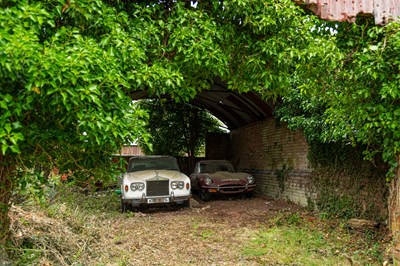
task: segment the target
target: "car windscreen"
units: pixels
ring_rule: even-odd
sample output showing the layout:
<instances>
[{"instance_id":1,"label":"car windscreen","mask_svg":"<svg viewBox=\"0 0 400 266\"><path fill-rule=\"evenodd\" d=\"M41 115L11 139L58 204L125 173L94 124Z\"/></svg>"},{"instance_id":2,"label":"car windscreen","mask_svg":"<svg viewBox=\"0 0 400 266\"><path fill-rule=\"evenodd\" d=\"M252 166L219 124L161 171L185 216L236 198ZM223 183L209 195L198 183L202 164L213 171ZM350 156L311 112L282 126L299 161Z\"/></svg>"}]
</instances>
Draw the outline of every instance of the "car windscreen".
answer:
<instances>
[{"instance_id":1,"label":"car windscreen","mask_svg":"<svg viewBox=\"0 0 400 266\"><path fill-rule=\"evenodd\" d=\"M211 162L207 162L205 163L201 163L200 166L200 173L212 173L221 171L228 172L235 172L234 168L231 163L227 162L215 162L209 163Z\"/></svg>"},{"instance_id":2,"label":"car windscreen","mask_svg":"<svg viewBox=\"0 0 400 266\"><path fill-rule=\"evenodd\" d=\"M136 158L132 159L129 161L129 165L128 172L133 172L145 170L172 170L179 171L179 168L177 162L175 158L162 157L158 158L157 157L154 157L150 158Z\"/></svg>"}]
</instances>

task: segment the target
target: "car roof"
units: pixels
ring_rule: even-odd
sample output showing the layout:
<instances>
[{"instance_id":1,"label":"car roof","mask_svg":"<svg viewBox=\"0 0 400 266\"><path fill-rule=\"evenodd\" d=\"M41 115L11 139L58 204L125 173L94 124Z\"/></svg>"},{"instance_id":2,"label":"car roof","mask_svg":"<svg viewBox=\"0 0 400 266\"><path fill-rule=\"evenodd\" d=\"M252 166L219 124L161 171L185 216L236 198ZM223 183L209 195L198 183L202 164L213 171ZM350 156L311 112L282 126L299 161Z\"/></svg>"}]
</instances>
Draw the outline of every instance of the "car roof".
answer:
<instances>
[{"instance_id":1,"label":"car roof","mask_svg":"<svg viewBox=\"0 0 400 266\"><path fill-rule=\"evenodd\" d=\"M211 163L209 164L218 163L232 163L228 160L201 160L197 162L199 163L206 164Z\"/></svg>"},{"instance_id":2,"label":"car roof","mask_svg":"<svg viewBox=\"0 0 400 266\"><path fill-rule=\"evenodd\" d=\"M129 158L129 160L138 159L148 159L146 158L150 159L165 158L175 158L175 157L167 155L142 155L138 156L133 156Z\"/></svg>"}]
</instances>

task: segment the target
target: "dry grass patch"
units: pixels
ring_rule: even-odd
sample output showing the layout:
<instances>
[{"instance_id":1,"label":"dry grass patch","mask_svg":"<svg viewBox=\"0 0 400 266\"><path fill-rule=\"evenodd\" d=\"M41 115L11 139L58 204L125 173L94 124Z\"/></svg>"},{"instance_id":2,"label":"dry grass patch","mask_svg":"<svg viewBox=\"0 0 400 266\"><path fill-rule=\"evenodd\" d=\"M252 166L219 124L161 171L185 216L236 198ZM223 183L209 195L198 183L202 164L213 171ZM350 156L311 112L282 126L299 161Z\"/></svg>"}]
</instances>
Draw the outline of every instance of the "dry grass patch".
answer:
<instances>
[{"instance_id":1,"label":"dry grass patch","mask_svg":"<svg viewBox=\"0 0 400 266\"><path fill-rule=\"evenodd\" d=\"M366 245L367 236L351 233L332 221L322 220L301 212L295 205L257 197L251 200L235 199L221 199L205 203L193 200L191 208L163 208L124 213L119 213L119 197L110 191L85 195L67 187L59 191L51 203L44 206L26 202L12 207L11 212L13 239L13 246L9 252L16 265L271 265L344 265L351 260L357 265L379 265L384 259L382 250L385 245L372 237ZM380 244L374 249L374 243Z\"/></svg>"}]
</instances>

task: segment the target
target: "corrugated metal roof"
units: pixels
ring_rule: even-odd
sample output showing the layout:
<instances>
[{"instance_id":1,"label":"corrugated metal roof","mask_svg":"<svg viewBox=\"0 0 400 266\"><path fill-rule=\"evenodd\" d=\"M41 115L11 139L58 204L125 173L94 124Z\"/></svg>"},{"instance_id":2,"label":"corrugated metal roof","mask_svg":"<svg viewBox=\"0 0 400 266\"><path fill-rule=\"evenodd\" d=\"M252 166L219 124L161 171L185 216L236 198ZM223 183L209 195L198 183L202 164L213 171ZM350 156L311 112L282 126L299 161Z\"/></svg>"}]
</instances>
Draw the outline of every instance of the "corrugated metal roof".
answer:
<instances>
[{"instance_id":1,"label":"corrugated metal roof","mask_svg":"<svg viewBox=\"0 0 400 266\"><path fill-rule=\"evenodd\" d=\"M260 121L273 116L273 104L262 99L259 94L254 92L240 93L233 91L227 89L226 82L216 79L210 89L199 92L196 96L190 103L200 108L207 110L220 120L231 130L237 129L246 125ZM132 93L132 98L137 100L149 98L146 91L137 91Z\"/></svg>"},{"instance_id":2,"label":"corrugated metal roof","mask_svg":"<svg viewBox=\"0 0 400 266\"><path fill-rule=\"evenodd\" d=\"M190 103L194 105L207 110L227 125L230 130L233 130L265 119L273 116L273 104L262 99L260 95L254 92L239 93L235 91L228 90L225 82L217 79L209 90L204 90L198 93L197 95Z\"/></svg>"},{"instance_id":3,"label":"corrugated metal roof","mask_svg":"<svg viewBox=\"0 0 400 266\"><path fill-rule=\"evenodd\" d=\"M309 8L321 18L326 20L355 22L356 17L360 15L370 15L374 16L375 24L380 25L385 24L393 20L398 20L400 15L400 0L303 0L299 1L302 2L309 6Z\"/></svg>"}]
</instances>

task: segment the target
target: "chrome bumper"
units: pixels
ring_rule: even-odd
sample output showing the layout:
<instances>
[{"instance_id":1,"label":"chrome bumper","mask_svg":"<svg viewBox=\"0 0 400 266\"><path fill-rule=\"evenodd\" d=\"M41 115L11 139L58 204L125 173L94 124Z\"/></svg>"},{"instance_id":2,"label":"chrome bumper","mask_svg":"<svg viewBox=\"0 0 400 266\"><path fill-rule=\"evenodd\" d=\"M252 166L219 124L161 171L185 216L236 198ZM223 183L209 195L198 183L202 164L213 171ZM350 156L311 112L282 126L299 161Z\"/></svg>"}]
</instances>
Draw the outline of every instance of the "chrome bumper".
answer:
<instances>
[{"instance_id":1,"label":"chrome bumper","mask_svg":"<svg viewBox=\"0 0 400 266\"><path fill-rule=\"evenodd\" d=\"M157 197L152 196L148 197L143 195L141 198L127 199L121 199L125 202L123 203L129 204L135 207L142 205L146 205L161 204L159 205L166 204L182 204L187 201L192 197L190 196L192 195L175 197L174 195L168 196L155 196Z\"/></svg>"},{"instance_id":2,"label":"chrome bumper","mask_svg":"<svg viewBox=\"0 0 400 266\"><path fill-rule=\"evenodd\" d=\"M254 184L250 185L246 184L245 186L237 186L233 185L221 186L202 186L201 188L211 193L228 194L233 194L249 192L253 191L256 185Z\"/></svg>"}]
</instances>

